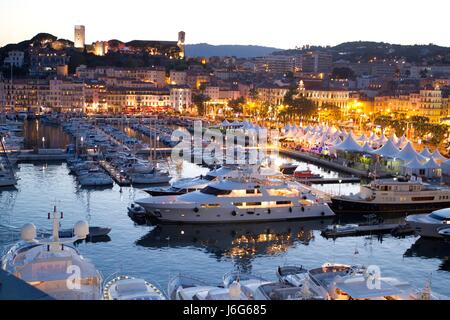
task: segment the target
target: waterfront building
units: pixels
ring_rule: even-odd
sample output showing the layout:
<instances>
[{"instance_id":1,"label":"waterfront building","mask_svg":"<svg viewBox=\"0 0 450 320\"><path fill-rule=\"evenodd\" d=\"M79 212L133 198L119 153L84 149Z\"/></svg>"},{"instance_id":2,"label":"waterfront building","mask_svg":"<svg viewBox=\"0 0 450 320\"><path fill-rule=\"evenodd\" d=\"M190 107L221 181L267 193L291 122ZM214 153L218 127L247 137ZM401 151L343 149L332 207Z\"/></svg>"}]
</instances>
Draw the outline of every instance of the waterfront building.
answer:
<instances>
[{"instance_id":1,"label":"waterfront building","mask_svg":"<svg viewBox=\"0 0 450 320\"><path fill-rule=\"evenodd\" d=\"M80 81L73 81L69 79L53 79L49 81L50 95L50 106L53 111L64 112L84 112L85 106L84 83Z\"/></svg>"},{"instance_id":2,"label":"waterfront building","mask_svg":"<svg viewBox=\"0 0 450 320\"><path fill-rule=\"evenodd\" d=\"M191 107L192 105L192 91L188 86L184 85L185 86L174 86L170 87L170 104L173 109L181 113L185 111Z\"/></svg>"},{"instance_id":3,"label":"waterfront building","mask_svg":"<svg viewBox=\"0 0 450 320\"><path fill-rule=\"evenodd\" d=\"M171 104L170 99L170 90L167 88L156 88L152 87L142 88L109 87L107 87L106 100L109 110L115 112L124 112L129 111L136 112L159 111L169 108Z\"/></svg>"}]
</instances>

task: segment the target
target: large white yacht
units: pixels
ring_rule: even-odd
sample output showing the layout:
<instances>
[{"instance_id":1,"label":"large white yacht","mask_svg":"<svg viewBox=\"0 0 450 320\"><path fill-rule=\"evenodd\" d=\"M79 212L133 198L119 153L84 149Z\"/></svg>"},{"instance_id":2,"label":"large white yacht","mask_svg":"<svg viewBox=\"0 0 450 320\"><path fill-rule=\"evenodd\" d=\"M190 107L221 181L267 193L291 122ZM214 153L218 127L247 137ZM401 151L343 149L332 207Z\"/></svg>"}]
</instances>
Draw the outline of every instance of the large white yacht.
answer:
<instances>
[{"instance_id":1,"label":"large white yacht","mask_svg":"<svg viewBox=\"0 0 450 320\"><path fill-rule=\"evenodd\" d=\"M239 178L228 178L213 182L200 191L190 193L178 196L172 196L152 197L136 201L137 204L145 209L147 213L161 221L170 222L193 223L212 223L225 222L230 223L264 221L324 218L334 216L333 212L327 204L299 183L259 177L252 174L247 177L243 176Z\"/></svg>"},{"instance_id":2,"label":"large white yacht","mask_svg":"<svg viewBox=\"0 0 450 320\"><path fill-rule=\"evenodd\" d=\"M336 214L342 214L393 213L404 213L408 214L425 212L450 207L450 189L446 188L435 187L425 183L419 178L413 177L410 179L400 177L393 179L386 179L376 180L367 185L361 186L360 192L354 195L338 196L332 197L332 203L331 207Z\"/></svg>"},{"instance_id":3,"label":"large white yacht","mask_svg":"<svg viewBox=\"0 0 450 320\"><path fill-rule=\"evenodd\" d=\"M307 287L309 291L317 294L317 298L322 298L328 300L436 300L445 299L446 297L432 293L429 284L422 290L417 290L408 283L393 277L381 277L375 273L377 271L364 266L354 266L342 264L331 263L327 263L319 268L312 269L307 271L301 267L280 267L277 273L280 281L294 286L298 286L303 288Z\"/></svg>"},{"instance_id":4,"label":"large white yacht","mask_svg":"<svg viewBox=\"0 0 450 320\"><path fill-rule=\"evenodd\" d=\"M59 234L59 222L60 216L55 207L53 214L53 236L47 239L36 240L37 231L35 225L27 224L22 228L21 235L22 240L13 246L2 259L2 269L25 281L58 300L97 300L101 298L102 277L94 265L84 258L80 254L72 245L74 241L85 239L89 232L89 227L87 223L81 221L76 224L74 228L75 237L60 239Z\"/></svg>"},{"instance_id":5,"label":"large white yacht","mask_svg":"<svg viewBox=\"0 0 450 320\"><path fill-rule=\"evenodd\" d=\"M428 214L416 215L408 216L405 221L422 237L438 238L443 238L445 234L439 231L450 228L450 207L445 209L438 210Z\"/></svg>"}]
</instances>

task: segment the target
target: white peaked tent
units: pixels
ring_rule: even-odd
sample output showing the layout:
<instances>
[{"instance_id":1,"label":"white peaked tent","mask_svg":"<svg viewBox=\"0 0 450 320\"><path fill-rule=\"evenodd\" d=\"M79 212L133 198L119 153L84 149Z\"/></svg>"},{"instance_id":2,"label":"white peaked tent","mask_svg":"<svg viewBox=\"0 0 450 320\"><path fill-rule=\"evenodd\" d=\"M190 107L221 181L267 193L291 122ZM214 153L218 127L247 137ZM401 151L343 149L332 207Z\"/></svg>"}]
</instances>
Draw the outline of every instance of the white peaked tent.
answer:
<instances>
[{"instance_id":1,"label":"white peaked tent","mask_svg":"<svg viewBox=\"0 0 450 320\"><path fill-rule=\"evenodd\" d=\"M398 149L393 143L391 140L388 140L387 143L384 144L382 148L379 149L372 152L372 154L378 155L387 158L391 158L393 159L397 157L400 151Z\"/></svg>"},{"instance_id":2,"label":"white peaked tent","mask_svg":"<svg viewBox=\"0 0 450 320\"><path fill-rule=\"evenodd\" d=\"M391 139L394 144L397 145L398 145L399 141L399 139L395 133L393 133L390 139Z\"/></svg>"},{"instance_id":3,"label":"white peaked tent","mask_svg":"<svg viewBox=\"0 0 450 320\"><path fill-rule=\"evenodd\" d=\"M413 176L411 175L422 176L425 174L425 169L424 164L421 163L417 158L418 157L414 157L411 161L407 163L402 166L403 172L403 174Z\"/></svg>"},{"instance_id":4,"label":"white peaked tent","mask_svg":"<svg viewBox=\"0 0 450 320\"><path fill-rule=\"evenodd\" d=\"M334 149L335 150L339 151L354 152L358 152L362 153L363 152L363 148L356 142L352 134L349 134L345 140L340 144L335 146Z\"/></svg>"},{"instance_id":5,"label":"white peaked tent","mask_svg":"<svg viewBox=\"0 0 450 320\"><path fill-rule=\"evenodd\" d=\"M424 164L425 174L426 177L429 178L437 178L441 177L442 173L441 167L432 157L428 162Z\"/></svg>"},{"instance_id":6,"label":"white peaked tent","mask_svg":"<svg viewBox=\"0 0 450 320\"><path fill-rule=\"evenodd\" d=\"M410 142L406 137L404 134L399 140L398 145L399 148L402 149Z\"/></svg>"},{"instance_id":7,"label":"white peaked tent","mask_svg":"<svg viewBox=\"0 0 450 320\"><path fill-rule=\"evenodd\" d=\"M373 142L379 140L379 137L375 134L377 133L372 132L368 140L371 142Z\"/></svg>"},{"instance_id":8,"label":"white peaked tent","mask_svg":"<svg viewBox=\"0 0 450 320\"><path fill-rule=\"evenodd\" d=\"M285 132L287 132L291 130L291 126L292 125L288 124L284 127Z\"/></svg>"},{"instance_id":9,"label":"white peaked tent","mask_svg":"<svg viewBox=\"0 0 450 320\"><path fill-rule=\"evenodd\" d=\"M426 148L420 152L420 155L426 158L431 158L432 156L432 154L428 148Z\"/></svg>"},{"instance_id":10,"label":"white peaked tent","mask_svg":"<svg viewBox=\"0 0 450 320\"><path fill-rule=\"evenodd\" d=\"M367 141L367 136L366 138L365 134L362 134L358 139L359 142L363 142L363 143Z\"/></svg>"},{"instance_id":11,"label":"white peaked tent","mask_svg":"<svg viewBox=\"0 0 450 320\"><path fill-rule=\"evenodd\" d=\"M441 164L442 173L443 181L447 183L450 182L450 160L447 160Z\"/></svg>"},{"instance_id":12,"label":"white peaked tent","mask_svg":"<svg viewBox=\"0 0 450 320\"><path fill-rule=\"evenodd\" d=\"M222 125L221 123L222 127L226 127L230 126L230 122L229 121L225 119L222 123Z\"/></svg>"},{"instance_id":13,"label":"white peaked tent","mask_svg":"<svg viewBox=\"0 0 450 320\"><path fill-rule=\"evenodd\" d=\"M426 161L426 158L417 153L413 146L411 142L409 142L399 153L397 157L398 158L406 163L411 161L412 160L416 157L419 161L423 162Z\"/></svg>"},{"instance_id":14,"label":"white peaked tent","mask_svg":"<svg viewBox=\"0 0 450 320\"><path fill-rule=\"evenodd\" d=\"M333 145L333 147L338 145L342 143L343 141L340 137L336 137L330 144L332 147Z\"/></svg>"},{"instance_id":15,"label":"white peaked tent","mask_svg":"<svg viewBox=\"0 0 450 320\"><path fill-rule=\"evenodd\" d=\"M441 154L438 149L436 149L431 156L431 158L435 160L438 164L440 164L447 161L448 159Z\"/></svg>"},{"instance_id":16,"label":"white peaked tent","mask_svg":"<svg viewBox=\"0 0 450 320\"><path fill-rule=\"evenodd\" d=\"M383 134L376 142L381 145L384 146L389 140L389 138L388 140L384 134Z\"/></svg>"},{"instance_id":17,"label":"white peaked tent","mask_svg":"<svg viewBox=\"0 0 450 320\"><path fill-rule=\"evenodd\" d=\"M372 147L370 146L369 142L366 142L362 148L363 148L363 152L370 154L374 151Z\"/></svg>"}]
</instances>

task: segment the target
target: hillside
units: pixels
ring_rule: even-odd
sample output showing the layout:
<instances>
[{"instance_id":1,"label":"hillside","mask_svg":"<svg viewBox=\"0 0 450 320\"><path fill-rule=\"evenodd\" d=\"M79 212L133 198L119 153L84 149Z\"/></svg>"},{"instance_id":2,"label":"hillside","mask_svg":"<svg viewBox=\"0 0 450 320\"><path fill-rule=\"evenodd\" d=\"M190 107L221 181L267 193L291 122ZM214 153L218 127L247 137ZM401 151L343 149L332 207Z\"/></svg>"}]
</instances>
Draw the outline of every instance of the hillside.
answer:
<instances>
[{"instance_id":1,"label":"hillside","mask_svg":"<svg viewBox=\"0 0 450 320\"><path fill-rule=\"evenodd\" d=\"M268 55L276 51L280 51L281 49L270 47L259 46L251 45L212 45L204 43L198 44L191 44L186 46L186 53L188 57L200 57L223 56L234 56L240 58L250 58Z\"/></svg>"}]
</instances>

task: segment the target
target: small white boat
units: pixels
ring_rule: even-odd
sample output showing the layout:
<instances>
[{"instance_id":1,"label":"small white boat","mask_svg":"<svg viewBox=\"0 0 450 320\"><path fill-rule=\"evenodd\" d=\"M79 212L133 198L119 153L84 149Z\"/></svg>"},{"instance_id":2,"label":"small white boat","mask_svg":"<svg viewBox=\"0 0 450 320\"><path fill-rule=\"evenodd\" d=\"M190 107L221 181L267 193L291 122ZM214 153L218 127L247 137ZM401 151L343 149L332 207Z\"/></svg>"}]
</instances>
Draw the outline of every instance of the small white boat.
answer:
<instances>
[{"instance_id":1,"label":"small white boat","mask_svg":"<svg viewBox=\"0 0 450 320\"><path fill-rule=\"evenodd\" d=\"M104 186L111 186L113 185L113 181L110 176L104 173L100 172L95 172L97 173L88 173L78 176L78 179L81 186L89 187Z\"/></svg>"},{"instance_id":2,"label":"small white boat","mask_svg":"<svg viewBox=\"0 0 450 320\"><path fill-rule=\"evenodd\" d=\"M152 284L142 279L139 279L127 276L120 276L106 283L106 284L103 290L103 300L165 300L167 299L163 292L156 287Z\"/></svg>"}]
</instances>

